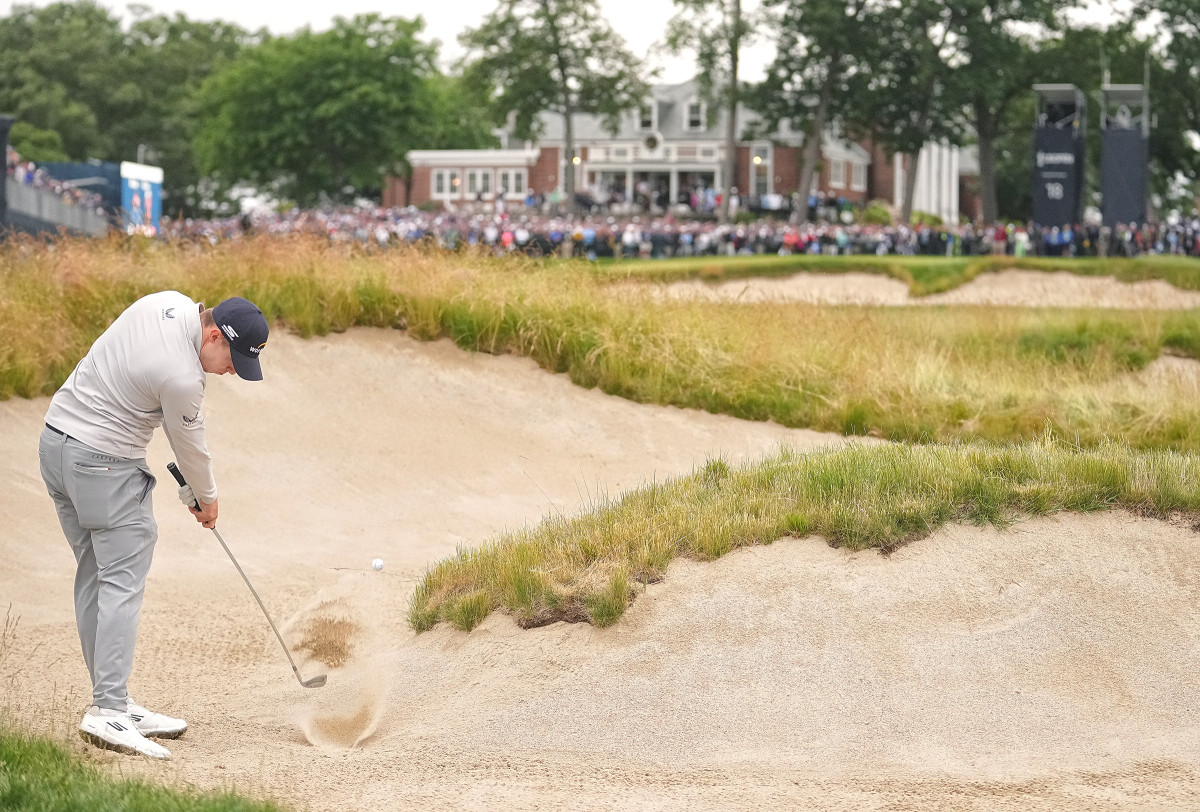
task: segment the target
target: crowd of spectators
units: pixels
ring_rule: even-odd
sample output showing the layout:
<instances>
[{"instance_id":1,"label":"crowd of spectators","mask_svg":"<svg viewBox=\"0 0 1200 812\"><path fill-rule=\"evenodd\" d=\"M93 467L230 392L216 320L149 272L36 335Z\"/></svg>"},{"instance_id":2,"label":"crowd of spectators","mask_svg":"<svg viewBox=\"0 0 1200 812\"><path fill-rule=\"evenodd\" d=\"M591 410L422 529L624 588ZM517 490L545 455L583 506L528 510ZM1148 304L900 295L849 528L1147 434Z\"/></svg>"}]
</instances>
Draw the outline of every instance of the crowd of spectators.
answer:
<instances>
[{"instance_id":1,"label":"crowd of spectators","mask_svg":"<svg viewBox=\"0 0 1200 812\"><path fill-rule=\"evenodd\" d=\"M163 220L161 232L166 237L202 238L214 242L235 239L244 234L316 234L337 242L356 242L382 247L403 243L429 242L451 250L471 245L500 254L509 252L597 258L751 254L896 255L950 256L996 254L1019 256L1137 256L1145 254L1174 254L1200 256L1200 215L1170 223L1036 228L1029 224L968 224L952 227L929 225L877 225L742 217L730 224L668 216L548 215L535 209L495 211L424 211L414 208L343 207L279 212L264 210L232 218Z\"/></svg>"},{"instance_id":2,"label":"crowd of spectators","mask_svg":"<svg viewBox=\"0 0 1200 812\"><path fill-rule=\"evenodd\" d=\"M24 185L37 190L42 193L52 195L66 205L86 207L99 214L104 214L102 199L100 195L82 188L74 184L54 178L46 171L38 167L31 161L23 161L21 157L11 145L6 145L6 176L13 178Z\"/></svg>"}]
</instances>

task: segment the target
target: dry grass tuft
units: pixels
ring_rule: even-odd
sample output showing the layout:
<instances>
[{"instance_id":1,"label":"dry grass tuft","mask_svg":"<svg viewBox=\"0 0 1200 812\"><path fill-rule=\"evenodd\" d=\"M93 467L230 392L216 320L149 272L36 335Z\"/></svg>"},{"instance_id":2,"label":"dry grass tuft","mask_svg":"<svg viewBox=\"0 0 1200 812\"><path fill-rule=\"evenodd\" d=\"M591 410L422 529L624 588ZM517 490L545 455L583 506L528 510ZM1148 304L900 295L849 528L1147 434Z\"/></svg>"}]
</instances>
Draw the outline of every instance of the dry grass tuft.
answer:
<instances>
[{"instance_id":1,"label":"dry grass tuft","mask_svg":"<svg viewBox=\"0 0 1200 812\"><path fill-rule=\"evenodd\" d=\"M463 630L475 626L497 607L526 627L557 621L586 621L603 627L617 621L643 584L661 579L676 556L710 561L740 547L770 543L781 537L819 535L833 545L887 552L929 534L950 521L1006 527L1024 516L1117 509L1192 522L1200 513L1200 456L1164 451L1139 452L1112 442L1087 450L1046 438L1025 444L855 445L839 450L802 454L786 450L755 464L734 468L717 459L688 476L643 487L576 517L554 517L445 560L433 567L415 591L409 614L410 625L420 632L444 620Z\"/></svg>"}]
</instances>

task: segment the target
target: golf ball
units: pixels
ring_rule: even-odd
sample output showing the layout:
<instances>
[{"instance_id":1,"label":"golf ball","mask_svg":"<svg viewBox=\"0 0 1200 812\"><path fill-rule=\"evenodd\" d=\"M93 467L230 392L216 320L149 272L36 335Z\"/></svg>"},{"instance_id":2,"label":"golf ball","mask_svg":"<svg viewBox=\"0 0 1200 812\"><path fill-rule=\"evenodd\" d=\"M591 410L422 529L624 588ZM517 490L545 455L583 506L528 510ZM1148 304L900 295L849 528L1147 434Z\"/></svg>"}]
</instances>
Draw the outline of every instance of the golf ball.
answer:
<instances>
[{"instance_id":1,"label":"golf ball","mask_svg":"<svg viewBox=\"0 0 1200 812\"><path fill-rule=\"evenodd\" d=\"M377 571L382 570L384 565L382 558L375 558L372 562L372 568Z\"/></svg>"}]
</instances>

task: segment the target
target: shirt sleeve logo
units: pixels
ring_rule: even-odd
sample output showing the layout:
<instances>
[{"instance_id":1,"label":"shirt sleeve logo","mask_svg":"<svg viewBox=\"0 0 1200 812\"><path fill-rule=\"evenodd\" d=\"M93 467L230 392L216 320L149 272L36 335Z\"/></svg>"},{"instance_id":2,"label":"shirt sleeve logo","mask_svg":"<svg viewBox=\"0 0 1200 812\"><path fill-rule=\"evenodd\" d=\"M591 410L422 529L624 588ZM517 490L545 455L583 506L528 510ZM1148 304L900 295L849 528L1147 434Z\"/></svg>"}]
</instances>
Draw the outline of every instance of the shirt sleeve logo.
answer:
<instances>
[{"instance_id":1,"label":"shirt sleeve logo","mask_svg":"<svg viewBox=\"0 0 1200 812\"><path fill-rule=\"evenodd\" d=\"M163 310L162 315L164 319L174 319L174 307L170 307Z\"/></svg>"}]
</instances>

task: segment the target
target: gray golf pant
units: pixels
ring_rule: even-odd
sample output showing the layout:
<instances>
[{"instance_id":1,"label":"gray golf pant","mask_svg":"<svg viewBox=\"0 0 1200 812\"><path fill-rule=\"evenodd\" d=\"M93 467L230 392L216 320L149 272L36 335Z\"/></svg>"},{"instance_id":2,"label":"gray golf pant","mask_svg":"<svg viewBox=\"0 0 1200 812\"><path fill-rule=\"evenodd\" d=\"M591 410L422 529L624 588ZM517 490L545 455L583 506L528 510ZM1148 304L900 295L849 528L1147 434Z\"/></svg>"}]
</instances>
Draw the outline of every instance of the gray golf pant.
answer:
<instances>
[{"instance_id":1,"label":"gray golf pant","mask_svg":"<svg viewBox=\"0 0 1200 812\"><path fill-rule=\"evenodd\" d=\"M127 681L131 672L144 588L157 536L157 526L153 516L151 492L157 482L144 461L110 456L46 427L41 436L39 450L42 477L55 504L59 521L77 561L74 595L77 626L85 661L92 680L94 705L124 712L128 704Z\"/></svg>"}]
</instances>

